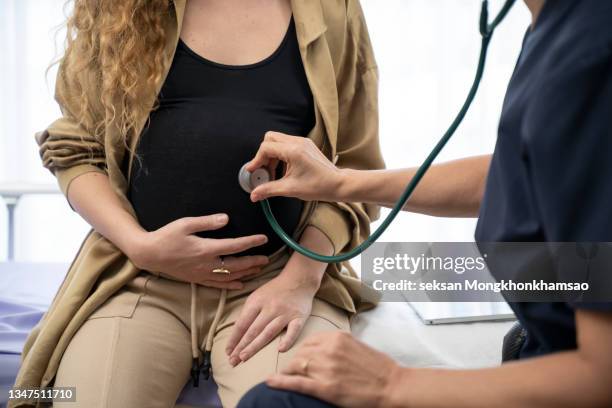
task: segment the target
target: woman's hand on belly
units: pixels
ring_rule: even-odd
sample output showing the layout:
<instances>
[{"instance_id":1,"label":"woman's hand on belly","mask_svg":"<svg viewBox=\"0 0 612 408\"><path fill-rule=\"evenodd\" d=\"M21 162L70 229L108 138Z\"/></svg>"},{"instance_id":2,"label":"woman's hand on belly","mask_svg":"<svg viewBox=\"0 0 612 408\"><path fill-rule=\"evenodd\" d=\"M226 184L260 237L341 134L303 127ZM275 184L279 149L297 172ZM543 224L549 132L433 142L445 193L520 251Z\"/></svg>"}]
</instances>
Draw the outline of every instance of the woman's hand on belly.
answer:
<instances>
[{"instance_id":1,"label":"woman's hand on belly","mask_svg":"<svg viewBox=\"0 0 612 408\"><path fill-rule=\"evenodd\" d=\"M220 229L228 223L229 219L225 213L207 216L181 218L155 231L143 233L132 252L128 255L134 264L141 269L153 272L161 272L186 282L191 282L215 288L241 289L244 285L239 281L248 276L259 273L262 266L268 263L268 257L262 256L224 257L228 255L235 254L266 243L268 238L264 235L255 235L236 238L218 239L201 238L193 234L202 231L208 231ZM216 274L211 271L222 266L231 271L231 275ZM221 260L223 255L223 265Z\"/></svg>"},{"instance_id":2,"label":"woman's hand on belly","mask_svg":"<svg viewBox=\"0 0 612 408\"><path fill-rule=\"evenodd\" d=\"M287 351L294 344L311 312L314 297L320 286L321 280L325 272L327 264L314 261L303 256L298 253L293 253L291 257L279 275L257 289L249 296L234 326L232 334L226 348L226 352L232 365L236 365L250 358L286 329L286 333L282 337L279 346L279 352ZM333 245L323 233L314 227L307 227L299 241L302 245L312 250L331 255L333 251Z\"/></svg>"}]
</instances>

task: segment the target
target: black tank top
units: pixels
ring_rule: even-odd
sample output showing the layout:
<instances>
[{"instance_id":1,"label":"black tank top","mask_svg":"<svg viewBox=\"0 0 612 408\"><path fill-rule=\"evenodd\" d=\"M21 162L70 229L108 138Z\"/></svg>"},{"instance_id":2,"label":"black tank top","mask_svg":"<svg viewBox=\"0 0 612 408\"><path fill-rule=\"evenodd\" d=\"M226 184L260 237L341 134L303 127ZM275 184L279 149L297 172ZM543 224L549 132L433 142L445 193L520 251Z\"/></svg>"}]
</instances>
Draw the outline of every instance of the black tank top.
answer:
<instances>
[{"instance_id":1,"label":"black tank top","mask_svg":"<svg viewBox=\"0 0 612 408\"><path fill-rule=\"evenodd\" d=\"M198 233L200 237L219 238L237 237L262 233L268 236L269 243L246 253L269 255L281 247L282 243L269 226L258 204L253 204L238 183L238 173L243 164L253 158L267 130L305 137L314 125L314 109L313 98L305 75L295 31L293 18L282 43L272 55L257 63L239 66L229 66L210 61L195 53L180 40L172 64L159 96L159 108L150 114L150 123L143 131L137 147L140 160L134 159L128 196L144 229L152 231L182 217L227 213L230 220L228 225L220 230ZM287 232L295 231L302 209L302 202L295 199L275 198L270 201L275 214Z\"/></svg>"}]
</instances>

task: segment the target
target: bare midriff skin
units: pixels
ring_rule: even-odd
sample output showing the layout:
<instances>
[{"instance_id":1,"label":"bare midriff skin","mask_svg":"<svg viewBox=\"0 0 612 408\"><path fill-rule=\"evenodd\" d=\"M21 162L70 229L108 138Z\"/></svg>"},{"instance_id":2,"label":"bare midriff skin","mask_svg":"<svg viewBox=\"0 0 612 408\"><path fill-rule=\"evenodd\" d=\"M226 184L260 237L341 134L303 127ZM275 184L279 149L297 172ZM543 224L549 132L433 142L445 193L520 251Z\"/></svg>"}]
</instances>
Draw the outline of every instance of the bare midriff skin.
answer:
<instances>
[{"instance_id":1,"label":"bare midriff skin","mask_svg":"<svg viewBox=\"0 0 612 408\"><path fill-rule=\"evenodd\" d=\"M196 232L222 228L229 221L226 214L204 214L200 217L181 218L155 231L147 232L132 215L124 210L106 175L93 172L79 176L69 184L68 199L75 210L97 231L123 251L135 265L142 269L166 274L184 281L217 288L238 289L242 287L241 279L259 272L268 261L266 256L232 257L232 255L267 242L267 237L260 235L223 239L207 239L196 236ZM290 0L189 0L186 7L181 37L188 46L207 59L227 65L247 65L265 59L277 48L286 32L291 16ZM282 352L289 349L296 339L310 313L314 296L320 285L326 265L293 253L280 275L253 292L236 324L227 352L231 363L236 364L249 358L287 327L287 332L283 337L279 347ZM333 254L333 245L320 230L307 226L300 239L303 245L318 252ZM267 326L256 332L250 326L256 316L280 329L266 330ZM232 271L230 276L214 274L211 270L220 267L220 256L224 257L225 266Z\"/></svg>"}]
</instances>

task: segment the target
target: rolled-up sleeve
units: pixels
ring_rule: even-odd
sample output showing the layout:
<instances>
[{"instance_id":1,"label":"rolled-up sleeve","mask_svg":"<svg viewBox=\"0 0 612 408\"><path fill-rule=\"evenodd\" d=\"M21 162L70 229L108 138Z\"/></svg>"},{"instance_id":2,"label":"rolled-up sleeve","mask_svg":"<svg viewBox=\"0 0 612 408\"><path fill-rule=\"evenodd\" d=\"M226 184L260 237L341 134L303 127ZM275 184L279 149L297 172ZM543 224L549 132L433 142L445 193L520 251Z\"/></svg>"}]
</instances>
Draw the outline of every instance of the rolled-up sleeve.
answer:
<instances>
[{"instance_id":1,"label":"rolled-up sleeve","mask_svg":"<svg viewBox=\"0 0 612 408\"><path fill-rule=\"evenodd\" d=\"M327 237L334 247L334 254L339 253L351 240L352 221L350 218L350 213L346 213L335 205L331 203L320 202L315 209L309 221L308 225L318 229Z\"/></svg>"},{"instance_id":2,"label":"rolled-up sleeve","mask_svg":"<svg viewBox=\"0 0 612 408\"><path fill-rule=\"evenodd\" d=\"M70 92L64 77L63 62L58 72L55 90L55 98L62 112L62 116L42 131L35 134L35 140L39 147L39 152L43 166L49 170L57 179L60 189L64 195L68 198L68 191L71 181L84 173L95 172L106 174L106 158L103 143L97 139L80 124L72 113L77 111L80 102Z\"/></svg>"},{"instance_id":3,"label":"rolled-up sleeve","mask_svg":"<svg viewBox=\"0 0 612 408\"><path fill-rule=\"evenodd\" d=\"M361 6L358 0L347 0L348 33L344 47L343 62L338 71L339 123L335 162L339 168L366 169L380 169L385 167L379 143L378 84L378 71L369 35ZM319 202L308 224L322 231L332 242L336 254L350 249L358 245L369 236L371 222L379 217L379 206L360 203L335 203Z\"/></svg>"}]
</instances>

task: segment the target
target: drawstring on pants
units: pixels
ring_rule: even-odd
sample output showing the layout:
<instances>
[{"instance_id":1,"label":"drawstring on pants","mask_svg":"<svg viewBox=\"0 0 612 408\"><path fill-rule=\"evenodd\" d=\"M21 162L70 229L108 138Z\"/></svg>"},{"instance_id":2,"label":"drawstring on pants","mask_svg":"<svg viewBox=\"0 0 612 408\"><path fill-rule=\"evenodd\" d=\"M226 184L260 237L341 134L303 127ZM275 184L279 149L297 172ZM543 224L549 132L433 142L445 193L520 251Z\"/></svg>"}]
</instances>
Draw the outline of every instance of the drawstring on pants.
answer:
<instances>
[{"instance_id":1,"label":"drawstring on pants","mask_svg":"<svg viewBox=\"0 0 612 408\"><path fill-rule=\"evenodd\" d=\"M194 388L199 386L199 378L200 372L203 372L205 380L208 380L212 371L211 353L213 340L215 332L224 310L227 297L227 289L222 289L220 295L219 301L215 315L210 327L207 335L199 348L197 343L198 335L197 321L196 317L197 309L197 283L191 283L191 331L192 363L191 376ZM204 352L202 364L199 363L199 356L202 348L204 349Z\"/></svg>"}]
</instances>

